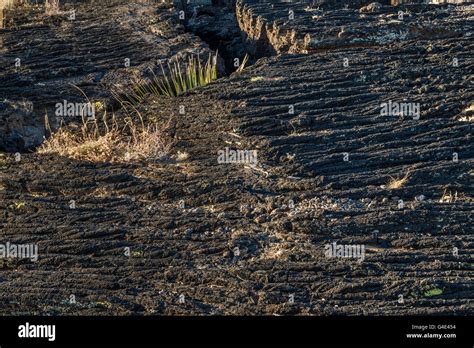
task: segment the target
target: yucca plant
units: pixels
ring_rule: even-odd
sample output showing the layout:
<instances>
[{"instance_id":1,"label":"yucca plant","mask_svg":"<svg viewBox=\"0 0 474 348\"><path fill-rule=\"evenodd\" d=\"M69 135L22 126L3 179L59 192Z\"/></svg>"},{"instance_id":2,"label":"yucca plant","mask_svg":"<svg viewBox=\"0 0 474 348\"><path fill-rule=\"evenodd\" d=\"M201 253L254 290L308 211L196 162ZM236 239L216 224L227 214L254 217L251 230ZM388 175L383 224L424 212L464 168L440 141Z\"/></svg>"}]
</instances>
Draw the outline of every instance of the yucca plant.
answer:
<instances>
[{"instance_id":1,"label":"yucca plant","mask_svg":"<svg viewBox=\"0 0 474 348\"><path fill-rule=\"evenodd\" d=\"M176 61L172 63L167 62L167 70L160 62L162 76L157 76L152 70L153 80L148 84L137 84L132 88L132 92L125 97L127 101L135 105L140 103L148 94L163 95L174 97L201 86L204 86L217 79L217 52L215 56L209 55L207 62L203 65L200 60L199 56L191 56L185 64Z\"/></svg>"}]
</instances>

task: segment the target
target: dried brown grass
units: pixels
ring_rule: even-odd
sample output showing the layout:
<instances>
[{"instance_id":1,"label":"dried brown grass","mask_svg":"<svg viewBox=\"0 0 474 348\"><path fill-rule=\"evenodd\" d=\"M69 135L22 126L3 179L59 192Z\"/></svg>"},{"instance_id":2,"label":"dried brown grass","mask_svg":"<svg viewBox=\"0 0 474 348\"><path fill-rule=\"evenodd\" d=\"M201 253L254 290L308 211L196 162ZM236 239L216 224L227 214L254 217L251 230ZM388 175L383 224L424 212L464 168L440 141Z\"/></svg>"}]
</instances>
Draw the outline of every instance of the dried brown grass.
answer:
<instances>
[{"instance_id":1,"label":"dried brown grass","mask_svg":"<svg viewBox=\"0 0 474 348\"><path fill-rule=\"evenodd\" d=\"M114 114L111 120L108 120L105 112L101 125L96 119L89 121L82 119L82 126L79 131L72 126L61 126L38 150L38 154L55 154L76 160L94 162L112 162L145 161L156 161L165 158L171 150L172 143L166 135L166 124L162 130L157 123L145 126L141 117L138 125L131 117L126 118L124 126L120 128Z\"/></svg>"},{"instance_id":2,"label":"dried brown grass","mask_svg":"<svg viewBox=\"0 0 474 348\"><path fill-rule=\"evenodd\" d=\"M59 0L46 0L45 3L45 14L48 16L57 15L61 13L60 8Z\"/></svg>"},{"instance_id":3,"label":"dried brown grass","mask_svg":"<svg viewBox=\"0 0 474 348\"><path fill-rule=\"evenodd\" d=\"M409 178L409 173L407 173L404 177L400 178L397 178L391 177L389 183L388 181L387 188L390 189L398 189L404 187L407 182L408 182Z\"/></svg>"}]
</instances>

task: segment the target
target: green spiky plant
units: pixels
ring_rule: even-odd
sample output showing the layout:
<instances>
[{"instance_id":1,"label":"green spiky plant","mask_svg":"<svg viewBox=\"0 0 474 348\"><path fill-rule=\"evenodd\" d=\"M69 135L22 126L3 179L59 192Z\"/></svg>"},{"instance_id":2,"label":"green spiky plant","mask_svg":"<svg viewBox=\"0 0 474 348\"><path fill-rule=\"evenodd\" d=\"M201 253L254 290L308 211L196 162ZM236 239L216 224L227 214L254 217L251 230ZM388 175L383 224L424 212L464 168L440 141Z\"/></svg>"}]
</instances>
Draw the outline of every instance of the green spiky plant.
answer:
<instances>
[{"instance_id":1,"label":"green spiky plant","mask_svg":"<svg viewBox=\"0 0 474 348\"><path fill-rule=\"evenodd\" d=\"M150 84L136 84L132 89L131 93L125 96L127 101L134 105L140 104L148 94L163 95L175 97L193 89L198 87L205 86L217 78L217 52L215 56L209 55L207 62L203 65L199 57L191 56L185 64L176 61L173 63L168 62L166 72L162 62L160 64L162 76L157 76L152 70L153 78Z\"/></svg>"}]
</instances>

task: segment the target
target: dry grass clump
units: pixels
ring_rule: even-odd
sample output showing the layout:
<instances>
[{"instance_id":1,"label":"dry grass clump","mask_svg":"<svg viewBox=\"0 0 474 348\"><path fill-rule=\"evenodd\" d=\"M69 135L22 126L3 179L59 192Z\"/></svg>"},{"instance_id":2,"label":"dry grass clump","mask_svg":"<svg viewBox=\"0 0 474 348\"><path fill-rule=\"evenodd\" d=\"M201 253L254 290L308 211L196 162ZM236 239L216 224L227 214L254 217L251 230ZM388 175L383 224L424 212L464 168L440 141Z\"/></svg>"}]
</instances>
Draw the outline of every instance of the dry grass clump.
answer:
<instances>
[{"instance_id":1,"label":"dry grass clump","mask_svg":"<svg viewBox=\"0 0 474 348\"><path fill-rule=\"evenodd\" d=\"M74 134L70 129L62 128L55 133L39 148L38 153L43 154L50 154L52 153L78 160L97 162L115 161L119 158L124 156L125 152L120 151L121 149L119 135L114 131L96 137L89 135L85 138L81 135Z\"/></svg>"},{"instance_id":2,"label":"dry grass clump","mask_svg":"<svg viewBox=\"0 0 474 348\"><path fill-rule=\"evenodd\" d=\"M268 247L265 248L263 252L260 256L260 259L267 260L279 260L281 261L288 260L291 250L288 250L287 247L286 243L280 242L278 243L273 243Z\"/></svg>"},{"instance_id":3,"label":"dry grass clump","mask_svg":"<svg viewBox=\"0 0 474 348\"><path fill-rule=\"evenodd\" d=\"M441 203L446 203L467 202L474 202L474 198L470 195L462 192L458 194L458 191L453 191L446 189L445 189L442 196L439 201Z\"/></svg>"},{"instance_id":4,"label":"dry grass clump","mask_svg":"<svg viewBox=\"0 0 474 348\"><path fill-rule=\"evenodd\" d=\"M243 72L247 65L248 64L249 56L250 55L246 54L242 62L236 71L238 73L239 73Z\"/></svg>"},{"instance_id":5,"label":"dry grass clump","mask_svg":"<svg viewBox=\"0 0 474 348\"><path fill-rule=\"evenodd\" d=\"M13 7L14 3L15 5L15 0L0 0L0 9L5 9L3 8L7 9Z\"/></svg>"},{"instance_id":6,"label":"dry grass clump","mask_svg":"<svg viewBox=\"0 0 474 348\"><path fill-rule=\"evenodd\" d=\"M45 14L48 16L57 15L61 13L60 11L59 0L46 0L45 3Z\"/></svg>"},{"instance_id":7,"label":"dry grass clump","mask_svg":"<svg viewBox=\"0 0 474 348\"><path fill-rule=\"evenodd\" d=\"M458 193L457 191L453 193L454 192L449 191L446 189L443 194L439 201L441 203L455 203L458 199Z\"/></svg>"},{"instance_id":8,"label":"dry grass clump","mask_svg":"<svg viewBox=\"0 0 474 348\"><path fill-rule=\"evenodd\" d=\"M126 119L126 123L124 127L119 127L114 116L111 122L106 120L104 115L103 124L99 124L97 120L89 121L83 120L83 124L80 131L68 126L62 127L56 132L38 149L38 153L43 154L55 154L81 161L100 162L156 161L162 159L168 154L171 148L172 144L167 138L165 134L165 130L160 129L157 124L150 125L145 127L142 121L138 127L130 118Z\"/></svg>"},{"instance_id":9,"label":"dry grass clump","mask_svg":"<svg viewBox=\"0 0 474 348\"><path fill-rule=\"evenodd\" d=\"M400 178L396 178L392 177L391 178L387 185L387 188L390 189L398 189L404 187L407 182L408 182L409 178L409 173L407 173L404 177Z\"/></svg>"},{"instance_id":10,"label":"dry grass clump","mask_svg":"<svg viewBox=\"0 0 474 348\"><path fill-rule=\"evenodd\" d=\"M471 103L470 105L465 108L462 112L463 115L459 118L459 121L464 122L474 122L474 103Z\"/></svg>"},{"instance_id":11,"label":"dry grass clump","mask_svg":"<svg viewBox=\"0 0 474 348\"><path fill-rule=\"evenodd\" d=\"M0 10L5 9L12 9L16 7L22 6L29 5L29 2L26 0L0 0Z\"/></svg>"},{"instance_id":12,"label":"dry grass clump","mask_svg":"<svg viewBox=\"0 0 474 348\"><path fill-rule=\"evenodd\" d=\"M133 132L133 136L131 137L131 141L127 144L125 156L126 156L126 160L158 160L167 156L171 148L171 143L166 140L163 132L155 125L147 127L143 130Z\"/></svg>"},{"instance_id":13,"label":"dry grass clump","mask_svg":"<svg viewBox=\"0 0 474 348\"><path fill-rule=\"evenodd\" d=\"M179 151L177 152L177 156L176 158L178 162L183 162L189 159L189 154L185 152L181 152Z\"/></svg>"},{"instance_id":14,"label":"dry grass clump","mask_svg":"<svg viewBox=\"0 0 474 348\"><path fill-rule=\"evenodd\" d=\"M8 162L8 158L6 154L0 153L0 168L5 167L7 166Z\"/></svg>"}]
</instances>

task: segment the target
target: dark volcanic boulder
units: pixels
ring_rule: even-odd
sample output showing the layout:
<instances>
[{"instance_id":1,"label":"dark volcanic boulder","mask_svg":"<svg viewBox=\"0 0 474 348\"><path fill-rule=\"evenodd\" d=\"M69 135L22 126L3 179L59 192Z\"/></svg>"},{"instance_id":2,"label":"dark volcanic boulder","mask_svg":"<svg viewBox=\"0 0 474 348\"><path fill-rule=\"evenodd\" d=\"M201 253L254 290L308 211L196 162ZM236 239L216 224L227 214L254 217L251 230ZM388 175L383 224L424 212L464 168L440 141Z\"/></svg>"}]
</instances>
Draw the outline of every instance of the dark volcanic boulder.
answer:
<instances>
[{"instance_id":1,"label":"dark volcanic boulder","mask_svg":"<svg viewBox=\"0 0 474 348\"><path fill-rule=\"evenodd\" d=\"M0 150L8 152L24 151L40 145L45 134L44 125L39 122L33 111L33 103L26 101L16 101L4 100L0 102Z\"/></svg>"}]
</instances>

